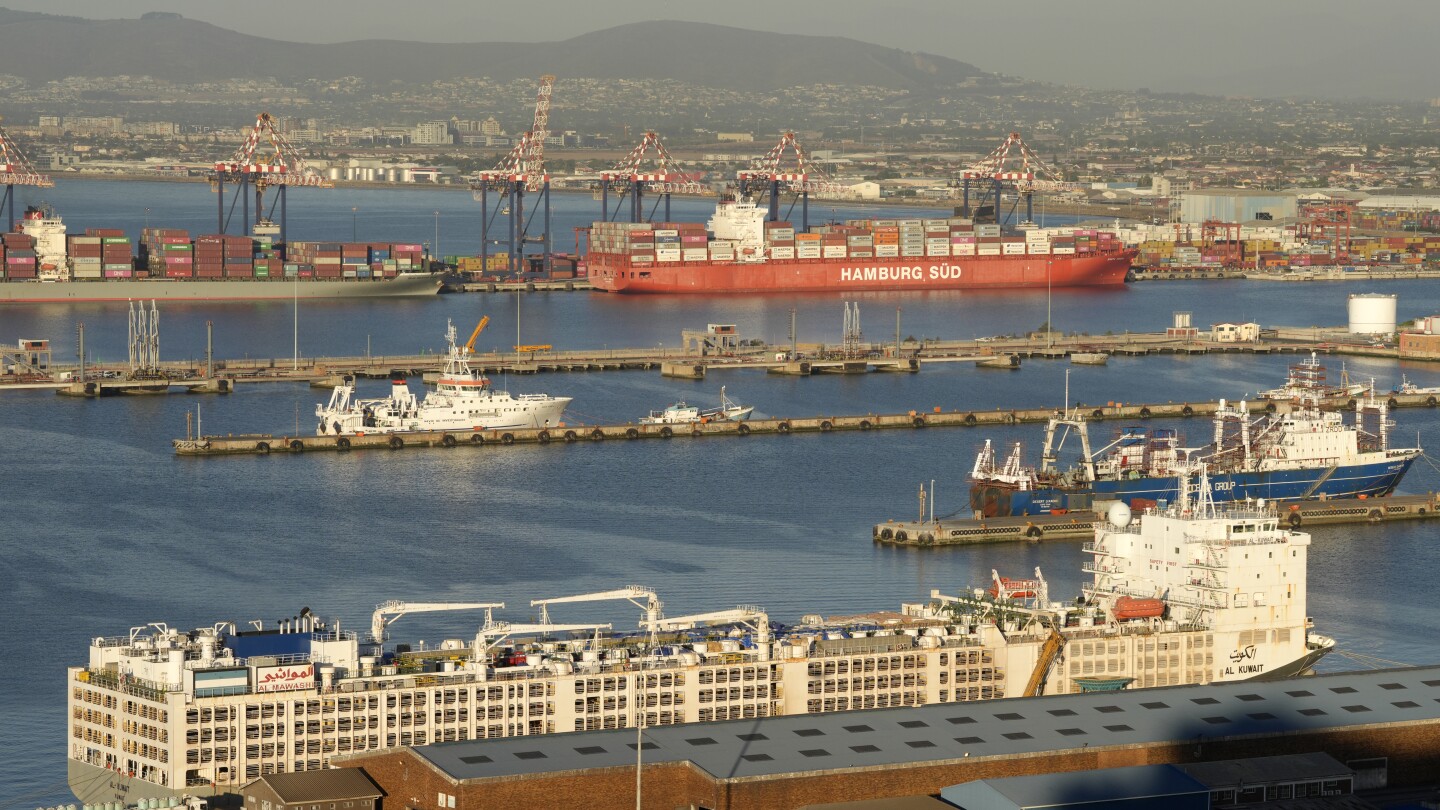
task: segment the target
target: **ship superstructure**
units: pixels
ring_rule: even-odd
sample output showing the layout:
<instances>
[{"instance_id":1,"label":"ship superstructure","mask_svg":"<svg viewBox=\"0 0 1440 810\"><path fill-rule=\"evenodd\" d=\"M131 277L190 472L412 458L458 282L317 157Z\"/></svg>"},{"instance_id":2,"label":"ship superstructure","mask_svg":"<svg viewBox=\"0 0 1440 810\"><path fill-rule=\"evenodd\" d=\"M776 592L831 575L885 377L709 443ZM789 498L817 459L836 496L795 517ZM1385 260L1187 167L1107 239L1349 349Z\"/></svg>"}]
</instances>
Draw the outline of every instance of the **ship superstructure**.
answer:
<instances>
[{"instance_id":1,"label":"ship superstructure","mask_svg":"<svg viewBox=\"0 0 1440 810\"><path fill-rule=\"evenodd\" d=\"M233 791L256 775L322 769L333 755L444 741L892 707L1117 688L1284 676L1302 671L1334 644L1307 631L1304 582L1308 536L1279 526L1274 512L1257 503L1225 509L1211 502L1182 501L1164 510L1148 510L1135 521L1123 506L1097 527L1086 569L1095 574L1082 603L1051 603L1044 579L1014 580L994 575L994 588L903 605L900 611L837 617L806 616L793 628L777 625L757 606L667 618L657 593L642 587L533 600L542 610L535 624L497 620L500 602L380 604L365 636L307 611L277 624L222 622L187 632L156 622L91 641L87 663L68 669L70 785L83 802ZM483 610L486 616L473 637L447 639L434 646L388 643L386 628L400 615L425 610ZM626 599L642 612L637 631L616 631L607 623L558 621L557 605Z\"/></svg>"}]
</instances>

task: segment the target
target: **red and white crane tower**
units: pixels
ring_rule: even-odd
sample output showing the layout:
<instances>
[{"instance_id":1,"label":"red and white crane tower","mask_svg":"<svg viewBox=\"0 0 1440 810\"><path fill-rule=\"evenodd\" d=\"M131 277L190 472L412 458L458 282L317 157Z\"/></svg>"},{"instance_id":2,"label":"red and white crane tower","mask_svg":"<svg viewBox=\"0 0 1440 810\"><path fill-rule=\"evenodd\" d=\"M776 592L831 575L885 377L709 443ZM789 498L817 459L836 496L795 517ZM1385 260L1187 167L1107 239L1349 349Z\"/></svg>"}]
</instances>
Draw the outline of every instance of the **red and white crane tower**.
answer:
<instances>
[{"instance_id":1,"label":"red and white crane tower","mask_svg":"<svg viewBox=\"0 0 1440 810\"><path fill-rule=\"evenodd\" d=\"M482 262L488 269L489 237L490 225L494 215L490 213L489 192L499 192L495 213L507 215L507 243L511 273L518 273L524 269L524 248L527 241L541 243L544 268L548 274L551 264L551 229L550 178L544 167L544 146L549 134L548 120L555 75L541 75L536 98L532 128L522 136L512 150L494 169L478 172L471 181L472 195L482 206ZM526 192L539 193L543 220L543 233L534 237L527 236L529 222L525 220L524 199Z\"/></svg>"},{"instance_id":2,"label":"red and white crane tower","mask_svg":"<svg viewBox=\"0 0 1440 810\"><path fill-rule=\"evenodd\" d=\"M267 112L260 112L247 138L229 159L215 162L211 183L219 198L217 227L220 234L226 233L227 218L225 198L225 184L229 182L237 185L236 196L242 204L242 230L250 225L248 189L253 186L255 207L254 232L258 234L263 226L274 225L264 207L264 193L271 185L278 188L277 202L280 208L279 237L283 244L286 240L286 199L288 186L331 188L334 184L308 167L296 148L283 136L275 119Z\"/></svg>"},{"instance_id":3,"label":"red and white crane tower","mask_svg":"<svg viewBox=\"0 0 1440 810\"><path fill-rule=\"evenodd\" d=\"M998 223L1002 189L1005 184L1013 185L1017 194L1016 205L1023 198L1026 206L1024 222L1033 222L1033 194L1037 191L1052 191L1075 190L1082 188L1080 184L1065 182L1057 171L1044 162L1025 142L1019 132L1012 131L1003 142L984 158L961 171L959 178L963 193L963 214L971 216L970 195L972 181L983 181L985 185L976 209L981 209L986 199L992 197Z\"/></svg>"},{"instance_id":4,"label":"red and white crane tower","mask_svg":"<svg viewBox=\"0 0 1440 810\"><path fill-rule=\"evenodd\" d=\"M23 153L4 130L0 127L0 183L5 186L4 196L0 201L0 209L7 210L6 230L16 228L14 187L18 185L42 188L54 187L54 182L50 177L35 170Z\"/></svg>"},{"instance_id":5,"label":"red and white crane tower","mask_svg":"<svg viewBox=\"0 0 1440 810\"><path fill-rule=\"evenodd\" d=\"M665 147L658 134L648 130L639 144L611 170L601 172L598 191L602 204L602 221L610 221L609 197L612 192L618 196L617 203L629 194L631 199L631 222L640 222L644 218L643 197L646 192L660 195L664 203L664 220L671 220L670 201L672 193L699 195L714 195L714 190L680 170L677 163ZM655 153L654 168L642 171L642 165L652 149Z\"/></svg>"},{"instance_id":6,"label":"red and white crane tower","mask_svg":"<svg viewBox=\"0 0 1440 810\"><path fill-rule=\"evenodd\" d=\"M1300 240L1329 243L1331 256L1336 261L1349 261L1352 244L1352 223L1355 203L1343 201L1327 201L1307 204L1300 212L1296 225L1296 238Z\"/></svg>"},{"instance_id":7,"label":"red and white crane tower","mask_svg":"<svg viewBox=\"0 0 1440 810\"><path fill-rule=\"evenodd\" d=\"M797 196L802 206L802 230L808 230L808 207L810 194L841 194L848 190L846 186L834 182L817 166L813 164L793 132L785 132L775 146L762 157L753 162L750 169L736 173L740 194L754 197L763 190L768 199L769 219L776 222L780 219L779 206L782 185Z\"/></svg>"}]
</instances>

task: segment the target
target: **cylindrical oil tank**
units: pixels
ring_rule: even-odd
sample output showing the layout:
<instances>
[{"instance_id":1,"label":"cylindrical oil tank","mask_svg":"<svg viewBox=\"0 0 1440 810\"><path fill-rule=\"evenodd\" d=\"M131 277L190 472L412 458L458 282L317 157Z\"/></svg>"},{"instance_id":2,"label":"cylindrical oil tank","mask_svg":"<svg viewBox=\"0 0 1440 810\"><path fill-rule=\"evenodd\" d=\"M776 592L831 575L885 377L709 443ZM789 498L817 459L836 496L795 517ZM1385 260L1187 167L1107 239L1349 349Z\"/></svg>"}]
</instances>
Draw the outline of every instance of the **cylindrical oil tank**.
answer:
<instances>
[{"instance_id":1,"label":"cylindrical oil tank","mask_svg":"<svg viewBox=\"0 0 1440 810\"><path fill-rule=\"evenodd\" d=\"M1348 302L1349 333L1354 334L1392 334L1396 332L1397 318L1397 297L1392 294L1382 294L1369 293L1349 295Z\"/></svg>"}]
</instances>

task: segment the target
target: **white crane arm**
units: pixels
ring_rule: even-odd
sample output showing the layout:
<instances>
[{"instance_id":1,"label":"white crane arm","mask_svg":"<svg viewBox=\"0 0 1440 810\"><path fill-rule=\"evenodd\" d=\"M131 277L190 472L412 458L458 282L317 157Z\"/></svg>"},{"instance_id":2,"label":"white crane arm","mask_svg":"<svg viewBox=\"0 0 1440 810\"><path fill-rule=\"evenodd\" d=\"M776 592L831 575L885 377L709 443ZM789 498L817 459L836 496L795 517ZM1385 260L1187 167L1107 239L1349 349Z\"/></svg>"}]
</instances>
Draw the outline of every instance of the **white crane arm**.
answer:
<instances>
[{"instance_id":1,"label":"white crane arm","mask_svg":"<svg viewBox=\"0 0 1440 810\"><path fill-rule=\"evenodd\" d=\"M379 643L384 641L386 628L407 613L483 609L487 611L505 607L505 603L493 602L481 603L459 602L427 603L409 603L393 600L378 605L372 616L371 635L374 642Z\"/></svg>"},{"instance_id":2,"label":"white crane arm","mask_svg":"<svg viewBox=\"0 0 1440 810\"><path fill-rule=\"evenodd\" d=\"M540 621L547 624L550 620L548 606L554 604L619 600L626 599L647 612L647 619L658 619L660 610L663 606L656 592L643 586L633 585L625 588L599 592L531 600L530 604L541 608Z\"/></svg>"}]
</instances>

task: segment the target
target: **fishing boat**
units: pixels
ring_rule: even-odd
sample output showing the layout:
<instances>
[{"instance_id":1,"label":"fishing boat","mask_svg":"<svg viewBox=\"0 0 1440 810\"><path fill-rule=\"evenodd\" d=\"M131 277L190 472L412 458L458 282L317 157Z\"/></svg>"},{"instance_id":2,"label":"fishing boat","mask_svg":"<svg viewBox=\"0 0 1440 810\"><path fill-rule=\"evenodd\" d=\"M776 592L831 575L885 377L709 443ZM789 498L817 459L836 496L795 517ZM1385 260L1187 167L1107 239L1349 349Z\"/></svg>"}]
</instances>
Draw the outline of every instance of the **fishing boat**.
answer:
<instances>
[{"instance_id":1,"label":"fishing boat","mask_svg":"<svg viewBox=\"0 0 1440 810\"><path fill-rule=\"evenodd\" d=\"M573 399L542 394L512 394L494 389L489 378L471 369L467 361L475 340L488 322L487 316L480 323L466 344L458 344L454 322L448 322L446 334L447 356L436 390L421 400L416 397L403 377L392 378L390 396L370 399L357 398L354 377L347 377L333 389L329 404L316 404L317 434L340 436L435 430L474 431L561 426L564 409Z\"/></svg>"},{"instance_id":2,"label":"fishing boat","mask_svg":"<svg viewBox=\"0 0 1440 810\"><path fill-rule=\"evenodd\" d=\"M1342 363L1341 382L1338 386L1327 383L1325 367L1318 362L1316 353L1312 352L1309 358L1293 365L1289 369L1285 384L1279 387L1259 392L1256 398L1265 400L1294 402L1304 399L1321 399L1348 396L1358 396L1371 387L1365 383L1352 383Z\"/></svg>"},{"instance_id":3,"label":"fishing boat","mask_svg":"<svg viewBox=\"0 0 1440 810\"><path fill-rule=\"evenodd\" d=\"M701 423L716 421L745 421L752 413L755 407L741 405L729 399L726 395L726 389L722 386L720 390L721 403L718 407L702 408L688 404L683 400L675 403L662 410L652 410L649 414L638 421L642 424L667 425Z\"/></svg>"}]
</instances>

